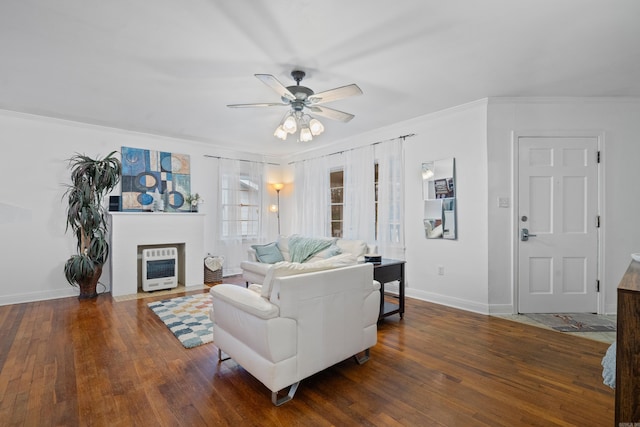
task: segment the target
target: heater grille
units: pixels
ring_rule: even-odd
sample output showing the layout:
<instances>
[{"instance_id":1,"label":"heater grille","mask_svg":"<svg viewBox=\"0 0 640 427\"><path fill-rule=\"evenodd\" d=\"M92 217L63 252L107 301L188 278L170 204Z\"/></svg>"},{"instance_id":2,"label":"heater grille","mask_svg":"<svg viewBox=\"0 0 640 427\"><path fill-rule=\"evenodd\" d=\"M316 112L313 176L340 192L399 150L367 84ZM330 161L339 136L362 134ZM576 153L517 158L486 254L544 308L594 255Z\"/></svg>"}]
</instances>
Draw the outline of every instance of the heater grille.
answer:
<instances>
[{"instance_id":1,"label":"heater grille","mask_svg":"<svg viewBox=\"0 0 640 427\"><path fill-rule=\"evenodd\" d=\"M178 286L177 275L178 265L177 248L173 247L164 247L160 248L144 249L142 252L142 287L144 291L149 291L174 288Z\"/></svg>"}]
</instances>

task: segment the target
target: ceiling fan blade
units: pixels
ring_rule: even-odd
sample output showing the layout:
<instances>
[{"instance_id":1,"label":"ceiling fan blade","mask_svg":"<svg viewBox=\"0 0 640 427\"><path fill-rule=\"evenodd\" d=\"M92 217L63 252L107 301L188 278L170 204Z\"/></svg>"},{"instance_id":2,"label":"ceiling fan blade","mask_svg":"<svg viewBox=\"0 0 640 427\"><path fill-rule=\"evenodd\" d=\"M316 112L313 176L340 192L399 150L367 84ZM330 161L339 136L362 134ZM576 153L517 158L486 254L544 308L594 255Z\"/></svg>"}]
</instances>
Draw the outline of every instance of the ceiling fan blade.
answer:
<instances>
[{"instance_id":1,"label":"ceiling fan blade","mask_svg":"<svg viewBox=\"0 0 640 427\"><path fill-rule=\"evenodd\" d=\"M348 85L317 93L312 95L307 99L313 104L320 104L334 101L348 97L363 94L362 90L355 84Z\"/></svg>"},{"instance_id":2,"label":"ceiling fan blade","mask_svg":"<svg viewBox=\"0 0 640 427\"><path fill-rule=\"evenodd\" d=\"M268 86L270 87L282 97L291 101L293 101L297 98L277 79L273 75L267 74L255 74L256 77Z\"/></svg>"},{"instance_id":3,"label":"ceiling fan blade","mask_svg":"<svg viewBox=\"0 0 640 427\"><path fill-rule=\"evenodd\" d=\"M354 115L337 110L330 108L326 107L314 106L309 106L309 110L316 114L330 119L344 122L348 122L355 117Z\"/></svg>"},{"instance_id":4,"label":"ceiling fan blade","mask_svg":"<svg viewBox=\"0 0 640 427\"><path fill-rule=\"evenodd\" d=\"M234 108L244 108L263 107L286 106L290 105L289 104L281 103L249 103L247 104L228 104L227 107Z\"/></svg>"}]
</instances>

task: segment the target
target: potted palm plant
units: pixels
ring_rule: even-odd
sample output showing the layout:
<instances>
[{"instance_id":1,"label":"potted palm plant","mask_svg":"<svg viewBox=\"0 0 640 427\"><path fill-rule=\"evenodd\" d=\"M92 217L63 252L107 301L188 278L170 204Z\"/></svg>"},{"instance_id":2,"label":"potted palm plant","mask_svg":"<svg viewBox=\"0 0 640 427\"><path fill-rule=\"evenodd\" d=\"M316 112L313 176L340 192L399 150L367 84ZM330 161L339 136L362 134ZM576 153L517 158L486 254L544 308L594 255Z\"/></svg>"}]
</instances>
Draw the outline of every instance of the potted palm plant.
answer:
<instances>
[{"instance_id":1,"label":"potted palm plant","mask_svg":"<svg viewBox=\"0 0 640 427\"><path fill-rule=\"evenodd\" d=\"M107 236L107 227L103 202L104 196L113 190L120 180L122 167L120 160L115 157L116 150L103 158L93 159L77 153L69 159L69 167L71 171L71 183L64 194L68 200L66 230L72 230L77 240L77 253L67 260L64 267L64 273L67 281L73 286L78 286L80 290L79 299L97 297L96 287L102 272L102 268L109 255L109 246Z\"/></svg>"}]
</instances>

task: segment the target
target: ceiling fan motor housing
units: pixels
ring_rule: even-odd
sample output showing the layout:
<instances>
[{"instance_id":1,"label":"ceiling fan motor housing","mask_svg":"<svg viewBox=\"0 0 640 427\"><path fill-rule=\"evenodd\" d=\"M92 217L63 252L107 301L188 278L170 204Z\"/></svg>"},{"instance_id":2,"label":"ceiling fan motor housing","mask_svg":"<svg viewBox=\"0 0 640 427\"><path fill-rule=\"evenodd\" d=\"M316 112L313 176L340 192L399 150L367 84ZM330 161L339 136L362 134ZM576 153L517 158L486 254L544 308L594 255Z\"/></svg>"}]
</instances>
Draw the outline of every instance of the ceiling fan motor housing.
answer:
<instances>
[{"instance_id":1,"label":"ceiling fan motor housing","mask_svg":"<svg viewBox=\"0 0 640 427\"><path fill-rule=\"evenodd\" d=\"M290 101L286 98L282 97L283 102L288 103L290 102L291 105L295 110L300 110L304 107L309 96L313 95L314 91L304 86L296 85L287 87L288 90L295 96L296 100Z\"/></svg>"},{"instance_id":2,"label":"ceiling fan motor housing","mask_svg":"<svg viewBox=\"0 0 640 427\"><path fill-rule=\"evenodd\" d=\"M304 86L301 86L300 83L306 74L304 71L298 70L292 70L291 75L296 82L296 85L287 87L288 90L295 96L296 100L290 101L284 97L282 97L283 102L290 103L294 111L302 111L306 104L306 101L308 97L314 94L313 90Z\"/></svg>"}]
</instances>

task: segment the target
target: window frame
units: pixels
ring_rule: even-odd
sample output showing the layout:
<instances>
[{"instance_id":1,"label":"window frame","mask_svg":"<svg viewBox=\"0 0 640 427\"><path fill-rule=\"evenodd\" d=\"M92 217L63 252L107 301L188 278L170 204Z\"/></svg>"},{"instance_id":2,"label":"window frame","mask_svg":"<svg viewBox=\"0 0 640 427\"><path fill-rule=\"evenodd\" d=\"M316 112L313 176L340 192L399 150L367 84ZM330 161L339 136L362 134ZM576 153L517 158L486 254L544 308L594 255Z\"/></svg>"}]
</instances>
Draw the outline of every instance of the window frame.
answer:
<instances>
[{"instance_id":1,"label":"window frame","mask_svg":"<svg viewBox=\"0 0 640 427\"><path fill-rule=\"evenodd\" d=\"M262 188L260 184L261 180L256 181L251 179L251 174L247 172L240 172L238 176L228 173L222 176L220 188L221 192L220 199L220 236L222 240L234 239L240 237L244 241L256 241L260 236L260 228ZM231 219L230 211L233 209L237 210L236 215ZM235 226L235 234L229 231Z\"/></svg>"},{"instance_id":2,"label":"window frame","mask_svg":"<svg viewBox=\"0 0 640 427\"><path fill-rule=\"evenodd\" d=\"M329 205L330 215L330 226L331 236L340 238L343 237L344 223L344 168L340 167L331 169L329 175L330 207ZM339 173L340 177L340 186L334 186L334 176L337 177ZM334 202L334 193L338 196L339 202ZM334 219L334 212L338 213L338 219ZM335 225L340 225L336 232Z\"/></svg>"},{"instance_id":3,"label":"window frame","mask_svg":"<svg viewBox=\"0 0 640 427\"><path fill-rule=\"evenodd\" d=\"M343 237L344 227L344 219L345 215L344 208L344 168L340 167L330 169L329 173L330 209L330 226L331 236L340 238ZM378 235L379 202L378 195L379 171L379 164L377 160L374 163L374 213L375 223L374 236L377 241ZM334 186L334 177L341 173L340 186ZM341 190L339 196L339 202L334 202L334 190ZM334 208L340 206L339 214L337 220L334 216ZM340 224L339 233L335 233L336 227L333 226L338 223Z\"/></svg>"}]
</instances>

